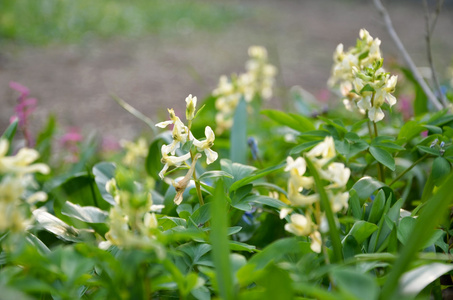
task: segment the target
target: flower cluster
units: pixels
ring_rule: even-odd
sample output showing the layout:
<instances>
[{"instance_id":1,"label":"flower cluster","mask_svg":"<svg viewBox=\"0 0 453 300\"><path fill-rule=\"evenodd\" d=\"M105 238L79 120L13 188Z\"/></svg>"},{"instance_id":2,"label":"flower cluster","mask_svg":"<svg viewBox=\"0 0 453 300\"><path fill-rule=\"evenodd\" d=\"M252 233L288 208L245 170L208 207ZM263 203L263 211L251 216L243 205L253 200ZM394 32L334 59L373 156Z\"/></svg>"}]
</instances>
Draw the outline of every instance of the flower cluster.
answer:
<instances>
[{"instance_id":1,"label":"flower cluster","mask_svg":"<svg viewBox=\"0 0 453 300\"><path fill-rule=\"evenodd\" d=\"M285 229L294 234L300 236L310 236L312 242L311 246L312 250L319 253L321 249L321 236L319 230L323 231L325 220L319 209L320 196L315 191L315 185L313 177L306 175L307 169L306 161L302 156L295 159L288 157L285 171L289 172L290 176L288 183L288 199L290 204L295 208L304 210L304 215L297 213L293 213L290 218L291 222L285 225ZM326 137L325 140L306 153L306 158L312 161L321 179L329 183L324 187L331 203L331 208L334 213L340 212L348 207L349 193L344 191L350 176L350 170L341 163L332 162L336 155L333 137ZM282 209L281 214L282 218L293 211L292 209ZM313 215L316 222L311 221Z\"/></svg>"},{"instance_id":2,"label":"flower cluster","mask_svg":"<svg viewBox=\"0 0 453 300\"><path fill-rule=\"evenodd\" d=\"M233 74L230 79L226 76L221 76L217 88L213 91L213 95L217 97L215 106L217 110L216 119L217 127L216 131L220 134L225 130L231 128L233 119L234 112L242 96L248 104L252 101L256 95L266 100L270 99L273 93L272 89L275 81L275 76L277 72L276 67L268 63L268 57L266 49L260 46L253 46L248 49L248 53L250 58L246 63L246 72L238 75Z\"/></svg>"},{"instance_id":3,"label":"flower cluster","mask_svg":"<svg viewBox=\"0 0 453 300\"><path fill-rule=\"evenodd\" d=\"M172 136L172 142L167 145L162 145L161 149L163 168L158 175L163 179L167 170L171 167L179 167L184 164L191 167L183 179L177 183L173 183L178 193L175 199L175 204L180 204L182 200L182 194L189 182L195 170L196 161L201 157L200 153L194 154L195 150L199 152L203 152L206 156L206 163L211 165L218 157L217 153L210 148L214 145L215 135L210 126L205 126L205 139L201 140L196 139L190 130L192 122L195 117L197 98L190 95L186 99L186 118L189 124L186 126L175 113L173 109L168 109L170 120L156 124L157 127L164 128L169 125L173 125ZM182 147L189 142L191 143L189 152L176 156L178 150L182 152ZM191 158L193 162L189 165L185 162Z\"/></svg>"},{"instance_id":4,"label":"flower cluster","mask_svg":"<svg viewBox=\"0 0 453 300\"><path fill-rule=\"evenodd\" d=\"M29 127L28 124L30 116L36 108L37 100L36 98L29 98L30 92L28 88L24 86L19 83L11 81L9 84L10 87L20 93L20 95L17 100L17 104L15 108L15 115L11 117L11 122L18 118L19 125L24 135L25 140L29 146L33 144L33 141L29 131Z\"/></svg>"},{"instance_id":5,"label":"flower cluster","mask_svg":"<svg viewBox=\"0 0 453 300\"><path fill-rule=\"evenodd\" d=\"M139 138L136 143L132 142L133 141L121 140L120 142L120 146L124 148L126 151L126 153L123 159L123 163L127 166L134 166L138 162L140 158L146 158L146 157L148 153L148 145L145 138Z\"/></svg>"},{"instance_id":6,"label":"flower cluster","mask_svg":"<svg viewBox=\"0 0 453 300\"><path fill-rule=\"evenodd\" d=\"M338 45L333 56L334 64L332 70L332 75L328 83L331 87L339 83L340 94L344 97L343 102L348 110L352 110L352 103L356 102L360 112L367 113L370 120L374 122L378 122L384 118L384 114L381 108L385 101L391 108L396 102L396 98L390 93L394 92L397 81L397 76L391 76L382 69L383 60L381 56L380 45L381 41L377 38L373 39L366 29L361 29L359 34L360 38L355 47L351 48L345 53L343 49L343 44Z\"/></svg>"},{"instance_id":7,"label":"flower cluster","mask_svg":"<svg viewBox=\"0 0 453 300\"><path fill-rule=\"evenodd\" d=\"M164 207L161 205L154 205L152 199L151 194L134 192L119 189L115 179L113 178L106 183L106 189L113 197L116 203L110 210L109 215L109 226L110 230L105 235L107 241L100 244L100 248L107 248L111 245L115 245L122 248L132 248L137 247L141 248L152 247L157 247L156 243L153 242L155 231L158 227L158 223L155 212L159 211Z\"/></svg>"},{"instance_id":8,"label":"flower cluster","mask_svg":"<svg viewBox=\"0 0 453 300\"><path fill-rule=\"evenodd\" d=\"M0 233L9 230L13 232L19 232L25 229L31 222L30 211L25 208L33 206L37 202L47 200L47 194L41 191L32 191L36 184L32 174L37 172L43 174L47 174L51 171L48 166L42 163L32 163L38 159L39 155L37 151L33 149L25 148L20 149L16 155L12 156L7 156L9 148L9 142L5 139L0 139Z\"/></svg>"}]
</instances>

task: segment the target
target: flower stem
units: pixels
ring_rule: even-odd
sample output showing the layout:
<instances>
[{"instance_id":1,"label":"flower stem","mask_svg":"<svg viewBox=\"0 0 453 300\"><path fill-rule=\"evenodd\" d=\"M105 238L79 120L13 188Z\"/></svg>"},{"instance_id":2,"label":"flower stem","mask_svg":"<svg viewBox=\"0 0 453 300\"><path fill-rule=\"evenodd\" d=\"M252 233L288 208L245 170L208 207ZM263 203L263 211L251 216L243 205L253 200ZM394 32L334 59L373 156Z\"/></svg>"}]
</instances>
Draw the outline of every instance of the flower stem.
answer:
<instances>
[{"instance_id":1,"label":"flower stem","mask_svg":"<svg viewBox=\"0 0 453 300\"><path fill-rule=\"evenodd\" d=\"M389 185L389 187L390 187L400 179L413 168L418 164L428 157L429 157L429 154L427 153L421 157L416 161L408 168L406 169L392 181Z\"/></svg>"},{"instance_id":2,"label":"flower stem","mask_svg":"<svg viewBox=\"0 0 453 300\"><path fill-rule=\"evenodd\" d=\"M383 166L379 161L378 164L378 177L380 181L385 183L385 178L384 174L385 174ZM378 136L378 131L377 126L375 122L373 122L375 137L376 139Z\"/></svg>"},{"instance_id":3,"label":"flower stem","mask_svg":"<svg viewBox=\"0 0 453 300\"><path fill-rule=\"evenodd\" d=\"M204 205L204 203L203 197L201 191L201 186L197 178L196 171L196 169L193 173L193 177L195 184L199 201L201 207L202 206ZM193 155L191 150L191 154L193 160Z\"/></svg>"}]
</instances>

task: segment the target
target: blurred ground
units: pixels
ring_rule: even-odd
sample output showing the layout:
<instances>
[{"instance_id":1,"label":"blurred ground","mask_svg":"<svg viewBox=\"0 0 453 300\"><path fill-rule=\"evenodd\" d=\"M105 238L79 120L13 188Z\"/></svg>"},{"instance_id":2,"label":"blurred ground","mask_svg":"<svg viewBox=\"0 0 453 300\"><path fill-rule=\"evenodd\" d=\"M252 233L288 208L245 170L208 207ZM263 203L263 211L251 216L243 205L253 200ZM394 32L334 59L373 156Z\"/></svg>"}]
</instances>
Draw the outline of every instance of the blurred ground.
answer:
<instances>
[{"instance_id":1,"label":"blurred ground","mask_svg":"<svg viewBox=\"0 0 453 300\"><path fill-rule=\"evenodd\" d=\"M220 75L243 71L247 55L247 48L251 45L262 45L268 48L272 62L278 66L280 74L280 86L289 87L299 85L317 96L322 94L329 76L332 60L332 54L337 44L342 43L347 47L355 43L360 28L366 28L372 36L380 37L386 65L393 61L402 61L383 25L382 21L371 1L297 0L250 0L246 1L231 1L231 5L242 6L246 15L226 28L212 31L193 30L183 19L173 34L151 34L138 39L115 38L74 45L64 45L39 47L10 45L4 45L0 53L0 128L4 128L13 112L16 95L8 86L9 81L17 81L29 87L32 95L38 99L38 108L33 120L39 126L50 112L55 112L61 125L81 127L84 132L97 131L109 137L131 139L147 128L141 122L122 109L109 97L109 93L115 93L155 120L165 118L167 106L182 111L185 104L184 99L190 93L202 99L214 89ZM424 13L421 1L407 1L384 1L391 15L397 32L418 66L427 66L424 38ZM435 30L432 43L435 62L442 77L453 59L453 0L447 0ZM275 107L281 107L281 97L277 95L272 101Z\"/></svg>"}]
</instances>

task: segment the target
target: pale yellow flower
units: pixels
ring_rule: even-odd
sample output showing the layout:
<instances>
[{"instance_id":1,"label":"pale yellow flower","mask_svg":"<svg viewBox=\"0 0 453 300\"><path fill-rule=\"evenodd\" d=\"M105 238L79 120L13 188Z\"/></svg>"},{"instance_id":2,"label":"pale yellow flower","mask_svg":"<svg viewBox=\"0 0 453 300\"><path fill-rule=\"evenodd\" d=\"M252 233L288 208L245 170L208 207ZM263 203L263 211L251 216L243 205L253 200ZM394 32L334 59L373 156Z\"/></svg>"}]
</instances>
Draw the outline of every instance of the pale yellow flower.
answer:
<instances>
[{"instance_id":1,"label":"pale yellow flower","mask_svg":"<svg viewBox=\"0 0 453 300\"><path fill-rule=\"evenodd\" d=\"M163 145L161 149L162 157L161 161L165 164L163 168L159 173L160 178L163 179L165 173L168 169L171 166L178 167L187 160L191 157L190 153L186 153L186 154L179 157L175 156L169 156L167 151L166 153L166 145Z\"/></svg>"},{"instance_id":2,"label":"pale yellow flower","mask_svg":"<svg viewBox=\"0 0 453 300\"><path fill-rule=\"evenodd\" d=\"M321 253L322 243L322 237L319 231L314 231L314 232L309 235L309 236L311 240L311 244L310 246L311 250L317 253Z\"/></svg>"},{"instance_id":3,"label":"pale yellow flower","mask_svg":"<svg viewBox=\"0 0 453 300\"><path fill-rule=\"evenodd\" d=\"M294 213L290 217L291 222L286 224L285 225L285 230L292 233L297 236L308 236L312 231L312 223L311 219L304 216L304 215Z\"/></svg>"},{"instance_id":4,"label":"pale yellow flower","mask_svg":"<svg viewBox=\"0 0 453 300\"><path fill-rule=\"evenodd\" d=\"M186 102L186 118L188 121L192 121L195 115L197 101L197 97L192 97L191 93L185 100Z\"/></svg>"},{"instance_id":5,"label":"pale yellow flower","mask_svg":"<svg viewBox=\"0 0 453 300\"><path fill-rule=\"evenodd\" d=\"M206 126L205 131L205 133L206 139L202 141L198 141L198 140L194 138L193 141L193 145L196 146L198 151L204 151L204 152L206 156L206 160L207 164L211 164L212 163L218 158L218 153L210 149L214 144L215 136L214 132L213 131L210 126Z\"/></svg>"}]
</instances>

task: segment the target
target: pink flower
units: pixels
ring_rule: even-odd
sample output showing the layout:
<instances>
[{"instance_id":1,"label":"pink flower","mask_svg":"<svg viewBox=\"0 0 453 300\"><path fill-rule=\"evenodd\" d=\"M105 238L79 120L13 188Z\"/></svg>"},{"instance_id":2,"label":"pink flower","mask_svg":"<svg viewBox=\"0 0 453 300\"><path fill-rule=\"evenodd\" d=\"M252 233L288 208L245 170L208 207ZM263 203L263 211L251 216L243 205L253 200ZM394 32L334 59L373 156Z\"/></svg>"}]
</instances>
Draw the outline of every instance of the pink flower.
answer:
<instances>
[{"instance_id":1,"label":"pink flower","mask_svg":"<svg viewBox=\"0 0 453 300\"><path fill-rule=\"evenodd\" d=\"M79 128L75 127L70 127L66 133L60 138L60 142L64 145L70 144L72 143L76 143L82 140L83 137L82 136L80 132Z\"/></svg>"},{"instance_id":2,"label":"pink flower","mask_svg":"<svg viewBox=\"0 0 453 300\"><path fill-rule=\"evenodd\" d=\"M24 137L28 146L32 146L33 142L32 138L29 131L28 124L28 120L30 116L36 108L37 98L28 98L30 92L28 88L16 82L12 81L9 83L9 87L19 92L21 94L17 100L18 102L15 108L15 115L9 120L12 122L18 119L20 127L24 135Z\"/></svg>"}]
</instances>

